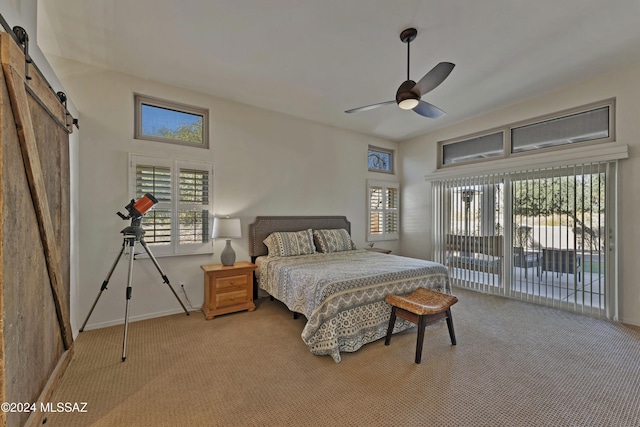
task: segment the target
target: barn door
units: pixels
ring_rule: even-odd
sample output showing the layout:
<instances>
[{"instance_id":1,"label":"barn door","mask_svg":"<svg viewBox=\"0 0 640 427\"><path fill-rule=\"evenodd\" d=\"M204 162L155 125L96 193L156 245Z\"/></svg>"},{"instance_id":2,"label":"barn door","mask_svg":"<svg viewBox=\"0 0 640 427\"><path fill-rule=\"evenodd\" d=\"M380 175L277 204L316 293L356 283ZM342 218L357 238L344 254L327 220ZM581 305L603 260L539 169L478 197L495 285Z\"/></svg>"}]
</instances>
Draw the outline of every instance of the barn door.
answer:
<instances>
[{"instance_id":1,"label":"barn door","mask_svg":"<svg viewBox=\"0 0 640 427\"><path fill-rule=\"evenodd\" d=\"M0 53L2 65L0 76L0 182L0 200L2 208L0 259L0 300L3 322L0 334L2 355L0 400L7 402L36 402L43 397L47 382L60 368L61 361L68 360L72 343L69 309L70 254L69 169L68 135L72 129L69 116L60 100L33 66L26 66L24 51L8 33L4 32L0 34ZM0 423L10 425L24 425L31 414L25 412L2 412Z\"/></svg>"}]
</instances>

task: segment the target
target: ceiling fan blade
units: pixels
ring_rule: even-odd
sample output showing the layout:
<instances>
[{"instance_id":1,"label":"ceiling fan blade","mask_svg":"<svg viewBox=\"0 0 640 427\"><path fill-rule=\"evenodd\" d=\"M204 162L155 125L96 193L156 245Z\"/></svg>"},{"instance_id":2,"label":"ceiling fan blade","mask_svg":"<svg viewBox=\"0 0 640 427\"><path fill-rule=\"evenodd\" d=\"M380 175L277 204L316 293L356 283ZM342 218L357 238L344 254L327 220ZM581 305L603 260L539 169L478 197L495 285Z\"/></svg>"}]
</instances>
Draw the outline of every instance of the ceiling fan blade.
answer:
<instances>
[{"instance_id":1,"label":"ceiling fan blade","mask_svg":"<svg viewBox=\"0 0 640 427\"><path fill-rule=\"evenodd\" d=\"M346 112L344 113L351 113L365 111L377 108L383 106L391 104L396 104L396 100L391 100L393 101L388 101L370 105L356 108L344 111Z\"/></svg>"},{"instance_id":2,"label":"ceiling fan blade","mask_svg":"<svg viewBox=\"0 0 640 427\"><path fill-rule=\"evenodd\" d=\"M422 116L434 119L440 118L446 114L444 111L433 105L427 102L421 100L417 106L412 110Z\"/></svg>"},{"instance_id":3,"label":"ceiling fan blade","mask_svg":"<svg viewBox=\"0 0 640 427\"><path fill-rule=\"evenodd\" d=\"M428 72L416 85L420 92L421 96L429 92L434 89L444 81L448 76L451 72L455 66L455 64L447 62L441 62Z\"/></svg>"}]
</instances>

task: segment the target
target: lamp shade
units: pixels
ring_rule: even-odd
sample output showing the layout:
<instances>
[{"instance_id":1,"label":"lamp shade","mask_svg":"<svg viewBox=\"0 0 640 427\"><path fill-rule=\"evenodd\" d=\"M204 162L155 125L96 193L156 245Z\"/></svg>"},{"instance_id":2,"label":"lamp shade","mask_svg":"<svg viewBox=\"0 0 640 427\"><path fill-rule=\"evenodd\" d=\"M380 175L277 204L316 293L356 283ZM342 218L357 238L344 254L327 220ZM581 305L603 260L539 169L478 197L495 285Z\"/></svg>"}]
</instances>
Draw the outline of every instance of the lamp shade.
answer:
<instances>
[{"instance_id":1,"label":"lamp shade","mask_svg":"<svg viewBox=\"0 0 640 427\"><path fill-rule=\"evenodd\" d=\"M214 218L213 227L212 238L241 238L241 223L239 218Z\"/></svg>"}]
</instances>

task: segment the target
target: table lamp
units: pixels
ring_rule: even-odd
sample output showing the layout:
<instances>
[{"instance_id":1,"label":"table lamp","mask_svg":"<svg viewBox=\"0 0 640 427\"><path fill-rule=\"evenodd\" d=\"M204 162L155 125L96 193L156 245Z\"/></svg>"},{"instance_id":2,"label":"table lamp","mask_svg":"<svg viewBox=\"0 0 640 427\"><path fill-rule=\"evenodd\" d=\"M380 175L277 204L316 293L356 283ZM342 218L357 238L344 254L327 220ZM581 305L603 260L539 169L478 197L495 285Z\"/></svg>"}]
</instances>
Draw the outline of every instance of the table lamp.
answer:
<instances>
[{"instance_id":1,"label":"table lamp","mask_svg":"<svg viewBox=\"0 0 640 427\"><path fill-rule=\"evenodd\" d=\"M226 239L226 244L220 256L221 262L224 266L234 266L236 255L231 245L230 239L235 238L241 238L241 223L239 218L229 218L228 216L225 218L214 218L213 227L212 238L222 238Z\"/></svg>"}]
</instances>

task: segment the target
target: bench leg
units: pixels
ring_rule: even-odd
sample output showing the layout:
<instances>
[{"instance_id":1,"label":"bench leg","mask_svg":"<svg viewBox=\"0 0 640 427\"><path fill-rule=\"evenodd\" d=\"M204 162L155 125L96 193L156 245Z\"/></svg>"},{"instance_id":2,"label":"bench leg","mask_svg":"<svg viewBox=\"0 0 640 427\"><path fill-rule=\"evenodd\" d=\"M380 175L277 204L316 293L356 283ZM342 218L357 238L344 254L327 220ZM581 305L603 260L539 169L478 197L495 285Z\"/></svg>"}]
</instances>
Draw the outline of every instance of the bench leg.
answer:
<instances>
[{"instance_id":1,"label":"bench leg","mask_svg":"<svg viewBox=\"0 0 640 427\"><path fill-rule=\"evenodd\" d=\"M421 361L422 351L426 326L426 315L420 315L418 322L418 335L417 339L416 348L415 363L420 365Z\"/></svg>"},{"instance_id":2,"label":"bench leg","mask_svg":"<svg viewBox=\"0 0 640 427\"><path fill-rule=\"evenodd\" d=\"M385 345L389 346L391 338L391 337L394 327L396 319L396 307L392 305L391 317L390 315L389 323L385 340Z\"/></svg>"},{"instance_id":3,"label":"bench leg","mask_svg":"<svg viewBox=\"0 0 640 427\"><path fill-rule=\"evenodd\" d=\"M456 341L454 329L451 312L451 308L447 309L447 316L446 320L452 345L456 345Z\"/></svg>"}]
</instances>

